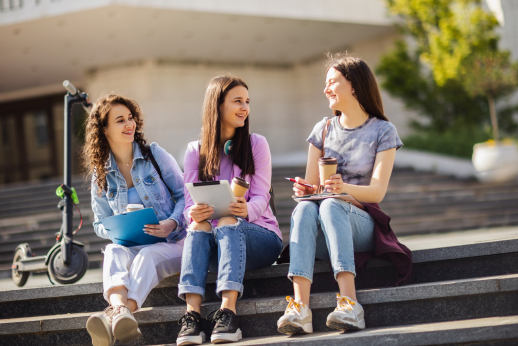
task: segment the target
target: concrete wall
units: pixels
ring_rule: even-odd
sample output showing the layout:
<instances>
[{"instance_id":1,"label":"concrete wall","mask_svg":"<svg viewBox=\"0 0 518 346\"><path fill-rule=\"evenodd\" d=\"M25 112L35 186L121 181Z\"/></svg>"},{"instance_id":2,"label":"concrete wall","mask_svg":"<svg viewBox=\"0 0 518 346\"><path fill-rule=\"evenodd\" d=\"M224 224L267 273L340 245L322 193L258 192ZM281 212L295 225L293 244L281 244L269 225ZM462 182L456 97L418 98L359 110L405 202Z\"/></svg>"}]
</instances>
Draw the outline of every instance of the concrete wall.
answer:
<instances>
[{"instance_id":1,"label":"concrete wall","mask_svg":"<svg viewBox=\"0 0 518 346\"><path fill-rule=\"evenodd\" d=\"M146 123L145 132L148 140L157 142L175 156L179 161L183 161L183 153L188 142L198 139L201 125L201 108L207 83L213 77L221 73L229 72L242 78L248 83L251 102L250 124L252 132L260 133L266 137L271 147L272 155L280 155L308 150L305 141L315 124L325 116L333 115L323 92L325 77L323 60L303 64L258 66L188 63L149 60L123 66L100 68L88 75L86 87L91 99L95 101L102 93L114 91L136 99L143 108ZM379 60L379 55L392 44L394 36L389 36L354 47L353 51L366 59L373 69ZM383 93L386 114L398 129L401 137L408 133L407 123L410 113L404 110L401 104Z\"/></svg>"}]
</instances>

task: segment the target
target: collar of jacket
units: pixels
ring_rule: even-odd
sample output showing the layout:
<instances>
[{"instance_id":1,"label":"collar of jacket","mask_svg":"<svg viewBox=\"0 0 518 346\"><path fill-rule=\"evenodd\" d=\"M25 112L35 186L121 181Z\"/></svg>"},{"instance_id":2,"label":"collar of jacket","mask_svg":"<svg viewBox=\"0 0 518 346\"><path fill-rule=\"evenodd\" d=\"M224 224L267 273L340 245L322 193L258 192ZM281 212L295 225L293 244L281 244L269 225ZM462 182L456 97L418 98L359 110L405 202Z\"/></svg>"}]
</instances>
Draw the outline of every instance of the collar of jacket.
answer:
<instances>
[{"instance_id":1,"label":"collar of jacket","mask_svg":"<svg viewBox=\"0 0 518 346\"><path fill-rule=\"evenodd\" d=\"M115 159L111 150L110 149L109 157L105 165L105 168L107 172L113 172L117 170L117 165ZM140 149L139 145L134 141L132 144L133 146L133 160L135 163L135 160L140 159L144 159L144 158Z\"/></svg>"}]
</instances>

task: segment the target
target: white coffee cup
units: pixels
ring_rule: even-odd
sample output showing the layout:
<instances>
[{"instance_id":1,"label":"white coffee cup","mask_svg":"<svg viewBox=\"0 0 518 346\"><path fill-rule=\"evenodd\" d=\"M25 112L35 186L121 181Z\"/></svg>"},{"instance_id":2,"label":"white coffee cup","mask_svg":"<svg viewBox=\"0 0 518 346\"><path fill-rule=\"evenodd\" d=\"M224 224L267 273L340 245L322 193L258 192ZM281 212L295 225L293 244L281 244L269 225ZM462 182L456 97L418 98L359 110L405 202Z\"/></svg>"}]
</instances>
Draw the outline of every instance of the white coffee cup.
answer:
<instances>
[{"instance_id":1,"label":"white coffee cup","mask_svg":"<svg viewBox=\"0 0 518 346\"><path fill-rule=\"evenodd\" d=\"M126 209L128 213L129 212L137 211L145 208L144 207L142 204L141 204L128 204Z\"/></svg>"}]
</instances>

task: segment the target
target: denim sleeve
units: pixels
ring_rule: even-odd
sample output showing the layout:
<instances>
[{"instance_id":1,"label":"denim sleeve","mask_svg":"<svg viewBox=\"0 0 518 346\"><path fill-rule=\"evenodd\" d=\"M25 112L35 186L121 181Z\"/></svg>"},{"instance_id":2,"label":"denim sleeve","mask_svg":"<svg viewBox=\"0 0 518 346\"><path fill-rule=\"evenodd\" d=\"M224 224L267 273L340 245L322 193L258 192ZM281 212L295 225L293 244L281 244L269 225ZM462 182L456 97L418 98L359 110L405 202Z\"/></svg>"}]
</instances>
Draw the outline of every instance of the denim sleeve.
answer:
<instances>
[{"instance_id":1,"label":"denim sleeve","mask_svg":"<svg viewBox=\"0 0 518 346\"><path fill-rule=\"evenodd\" d=\"M184 229L185 223L183 216L183 212L185 204L184 191L184 183L183 174L177 162L174 157L156 143L151 143L151 149L161 171L164 182L167 186L172 191L175 204L172 214L167 218L177 221L177 227L174 231Z\"/></svg>"},{"instance_id":2,"label":"denim sleeve","mask_svg":"<svg viewBox=\"0 0 518 346\"><path fill-rule=\"evenodd\" d=\"M100 197L97 194L98 189L97 185L92 178L91 191L91 204L94 216L94 220L93 224L95 233L102 238L109 239L108 233L101 222L102 218L112 216L113 212L109 205L105 192L103 191Z\"/></svg>"},{"instance_id":3,"label":"denim sleeve","mask_svg":"<svg viewBox=\"0 0 518 346\"><path fill-rule=\"evenodd\" d=\"M257 137L252 143L252 147L254 159L255 173L252 177L250 185L249 195L249 199L247 203L248 211L248 221L253 222L259 219L267 209L269 205L270 195L269 193L271 185L272 170L270 149L265 137L254 134L252 138Z\"/></svg>"}]
</instances>

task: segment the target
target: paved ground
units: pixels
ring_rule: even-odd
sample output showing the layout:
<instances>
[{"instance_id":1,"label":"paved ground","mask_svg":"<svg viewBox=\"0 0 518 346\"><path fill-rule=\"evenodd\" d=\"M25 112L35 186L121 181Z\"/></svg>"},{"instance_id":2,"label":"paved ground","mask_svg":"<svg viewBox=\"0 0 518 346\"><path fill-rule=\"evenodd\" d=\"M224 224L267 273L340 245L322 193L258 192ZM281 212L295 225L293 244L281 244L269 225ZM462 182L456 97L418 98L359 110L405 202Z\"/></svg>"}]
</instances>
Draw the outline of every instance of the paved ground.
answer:
<instances>
[{"instance_id":1,"label":"paved ground","mask_svg":"<svg viewBox=\"0 0 518 346\"><path fill-rule=\"evenodd\" d=\"M484 242L505 239L518 238L518 225L512 227L490 228L434 234L429 234L401 237L399 239L402 243L408 246L412 250L417 250L442 247ZM22 288L17 287L11 279L0 279L0 291L29 288L50 286L52 285L49 281L46 275L37 274L30 277L26 285ZM78 283L102 282L102 269L90 269Z\"/></svg>"}]
</instances>

